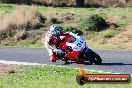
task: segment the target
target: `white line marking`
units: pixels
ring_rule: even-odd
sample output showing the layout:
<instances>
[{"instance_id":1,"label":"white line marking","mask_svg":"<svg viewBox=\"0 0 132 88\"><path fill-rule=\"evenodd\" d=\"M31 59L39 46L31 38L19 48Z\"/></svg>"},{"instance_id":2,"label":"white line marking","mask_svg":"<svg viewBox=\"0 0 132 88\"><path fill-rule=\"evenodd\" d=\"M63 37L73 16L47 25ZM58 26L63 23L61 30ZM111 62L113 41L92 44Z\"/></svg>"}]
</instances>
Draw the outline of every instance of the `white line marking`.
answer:
<instances>
[{"instance_id":1,"label":"white line marking","mask_svg":"<svg viewBox=\"0 0 132 88\"><path fill-rule=\"evenodd\" d=\"M3 64L10 64L23 65L47 65L59 67L72 68L70 67L62 66L58 65L60 66L47 64L33 63L24 62L12 61L0 60L0 63ZM103 71L92 70L85 69L83 70L94 72L102 73L115 74L122 74L120 73L105 72ZM78 69L79 68L75 68L71 67L74 69ZM132 75L131 74L131 76L132 76Z\"/></svg>"},{"instance_id":2,"label":"white line marking","mask_svg":"<svg viewBox=\"0 0 132 88\"><path fill-rule=\"evenodd\" d=\"M42 65L38 63L34 63L22 62L12 61L0 60L0 63L5 64L11 64L24 65Z\"/></svg>"}]
</instances>

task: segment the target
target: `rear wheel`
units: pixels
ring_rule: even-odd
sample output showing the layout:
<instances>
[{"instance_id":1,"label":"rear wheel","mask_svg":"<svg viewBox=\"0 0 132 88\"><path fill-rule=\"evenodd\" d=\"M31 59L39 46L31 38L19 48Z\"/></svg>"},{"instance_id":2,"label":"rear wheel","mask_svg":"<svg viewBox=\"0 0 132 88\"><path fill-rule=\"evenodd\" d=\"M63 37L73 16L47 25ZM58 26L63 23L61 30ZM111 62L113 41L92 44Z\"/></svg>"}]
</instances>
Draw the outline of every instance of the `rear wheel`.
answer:
<instances>
[{"instance_id":1,"label":"rear wheel","mask_svg":"<svg viewBox=\"0 0 132 88\"><path fill-rule=\"evenodd\" d=\"M67 65L68 64L68 60L69 59L65 58L63 60L64 65Z\"/></svg>"},{"instance_id":2,"label":"rear wheel","mask_svg":"<svg viewBox=\"0 0 132 88\"><path fill-rule=\"evenodd\" d=\"M63 57L58 57L58 59L60 62L61 60L63 64L66 65L69 63L67 58Z\"/></svg>"}]
</instances>

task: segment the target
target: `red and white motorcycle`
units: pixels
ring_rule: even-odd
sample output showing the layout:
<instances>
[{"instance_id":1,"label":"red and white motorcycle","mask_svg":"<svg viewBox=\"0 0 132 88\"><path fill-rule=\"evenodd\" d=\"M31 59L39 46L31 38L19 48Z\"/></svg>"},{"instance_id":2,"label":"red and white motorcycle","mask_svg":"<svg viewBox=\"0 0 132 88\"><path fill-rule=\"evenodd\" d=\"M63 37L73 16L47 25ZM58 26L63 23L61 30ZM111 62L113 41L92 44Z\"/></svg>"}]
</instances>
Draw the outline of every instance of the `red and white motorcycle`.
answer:
<instances>
[{"instance_id":1,"label":"red and white motorcycle","mask_svg":"<svg viewBox=\"0 0 132 88\"><path fill-rule=\"evenodd\" d=\"M57 59L58 60L62 60L66 62L70 61L81 62L89 61L91 65L92 64L101 64L102 60L98 54L94 52L90 49L88 48L84 39L82 35L77 35L79 34L75 33L70 32L68 36L60 36L61 42L60 40L56 47L63 50L63 51L67 51L66 52L60 55L61 54L56 55L58 56Z\"/></svg>"}]
</instances>

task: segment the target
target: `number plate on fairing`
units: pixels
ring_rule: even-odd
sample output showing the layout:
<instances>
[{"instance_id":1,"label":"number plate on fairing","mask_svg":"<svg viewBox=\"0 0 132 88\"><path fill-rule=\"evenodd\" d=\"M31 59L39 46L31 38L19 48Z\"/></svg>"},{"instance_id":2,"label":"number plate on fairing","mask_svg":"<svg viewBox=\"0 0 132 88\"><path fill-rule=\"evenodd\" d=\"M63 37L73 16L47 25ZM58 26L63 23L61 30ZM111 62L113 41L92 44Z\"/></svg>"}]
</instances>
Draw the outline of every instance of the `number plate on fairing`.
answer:
<instances>
[{"instance_id":1,"label":"number plate on fairing","mask_svg":"<svg viewBox=\"0 0 132 88\"><path fill-rule=\"evenodd\" d=\"M74 42L70 43L66 43L66 45L71 47L73 51L80 51L85 48L85 41L83 37L81 36L75 35L77 34L71 34L75 37L73 38L76 38Z\"/></svg>"}]
</instances>

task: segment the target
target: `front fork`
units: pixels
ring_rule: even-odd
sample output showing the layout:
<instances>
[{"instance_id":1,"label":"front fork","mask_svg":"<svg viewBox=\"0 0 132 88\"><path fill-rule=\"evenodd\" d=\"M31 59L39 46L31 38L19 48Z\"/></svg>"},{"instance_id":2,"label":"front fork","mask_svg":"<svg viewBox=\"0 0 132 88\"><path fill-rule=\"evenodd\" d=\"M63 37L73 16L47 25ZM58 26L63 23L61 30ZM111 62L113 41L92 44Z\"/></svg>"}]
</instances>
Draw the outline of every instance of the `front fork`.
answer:
<instances>
[{"instance_id":1,"label":"front fork","mask_svg":"<svg viewBox=\"0 0 132 88\"><path fill-rule=\"evenodd\" d=\"M90 49L87 47L80 53L79 57L80 56L79 58L82 58L88 60L88 54L90 53Z\"/></svg>"}]
</instances>

